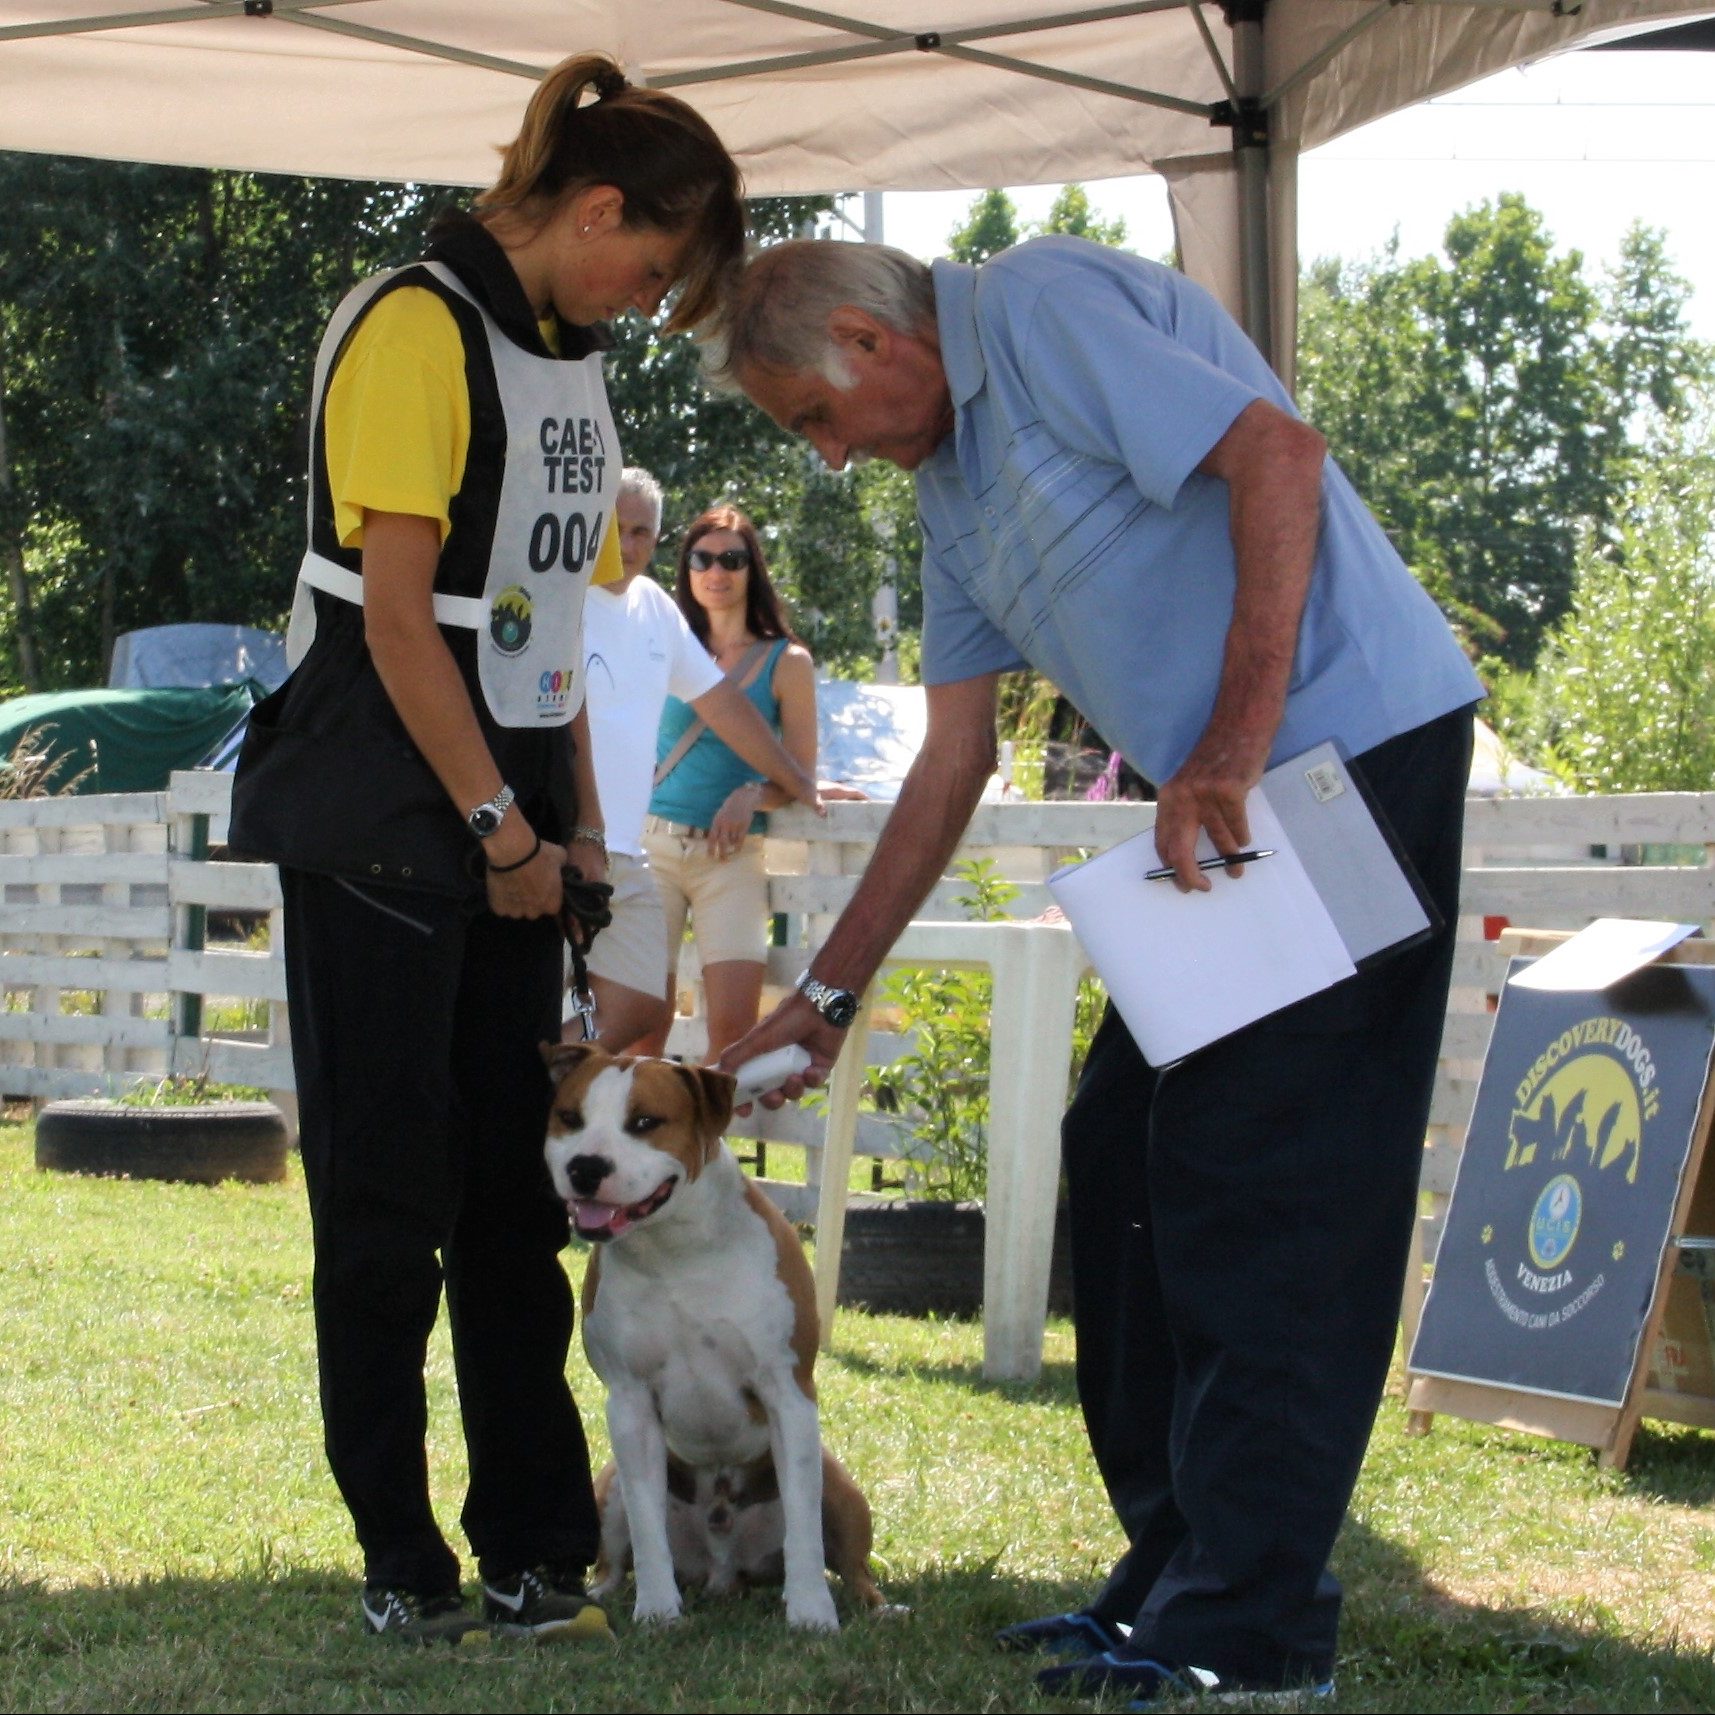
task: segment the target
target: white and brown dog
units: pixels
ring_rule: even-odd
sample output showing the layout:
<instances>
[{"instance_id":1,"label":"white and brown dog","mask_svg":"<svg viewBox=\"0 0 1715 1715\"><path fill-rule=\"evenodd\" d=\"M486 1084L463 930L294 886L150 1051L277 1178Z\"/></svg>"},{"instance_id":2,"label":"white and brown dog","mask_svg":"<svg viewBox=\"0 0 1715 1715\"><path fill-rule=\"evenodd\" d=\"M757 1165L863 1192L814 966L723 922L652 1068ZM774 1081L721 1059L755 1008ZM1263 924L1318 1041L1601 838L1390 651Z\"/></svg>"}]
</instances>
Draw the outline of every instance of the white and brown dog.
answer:
<instances>
[{"instance_id":1,"label":"white and brown dog","mask_svg":"<svg viewBox=\"0 0 1715 1715\"><path fill-rule=\"evenodd\" d=\"M735 1099L733 1077L664 1060L617 1058L588 1044L543 1046L556 1087L546 1143L547 1164L579 1234L602 1246L590 1258L582 1291L583 1339L591 1364L608 1388L607 1417L615 1461L598 1479L603 1545L593 1591L609 1595L635 1563L637 1620L670 1621L682 1613L678 1578L720 1591L748 1582L783 1582L787 1618L793 1625L834 1631L839 1625L823 1566L838 1572L851 1596L870 1609L884 1605L867 1565L873 1533L868 1503L847 1471L822 1447L812 1370L819 1342L812 1276L798 1239L784 1218L744 1175L722 1136Z\"/></svg>"}]
</instances>

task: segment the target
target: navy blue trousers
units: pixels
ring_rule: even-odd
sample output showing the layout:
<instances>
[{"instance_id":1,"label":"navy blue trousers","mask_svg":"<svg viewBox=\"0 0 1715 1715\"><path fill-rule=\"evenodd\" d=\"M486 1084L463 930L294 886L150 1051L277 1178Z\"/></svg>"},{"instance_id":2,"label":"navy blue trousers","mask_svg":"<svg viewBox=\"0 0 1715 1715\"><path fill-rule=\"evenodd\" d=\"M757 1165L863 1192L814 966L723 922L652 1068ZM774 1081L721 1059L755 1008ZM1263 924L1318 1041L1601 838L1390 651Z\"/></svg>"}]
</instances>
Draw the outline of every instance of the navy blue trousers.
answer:
<instances>
[{"instance_id":1,"label":"navy blue trousers","mask_svg":"<svg viewBox=\"0 0 1715 1715\"><path fill-rule=\"evenodd\" d=\"M1327 1563L1360 1467L1391 1359L1452 959L1472 722L1468 709L1396 737L1355 760L1445 921L1438 935L1164 1070L1150 1067L1111 1007L1102 1023L1062 1130L1069 1194L1079 1396L1097 1463L1129 1544L1090 1611L1133 1626L1132 1652L1262 1687L1324 1677L1332 1671L1341 1595Z\"/></svg>"},{"instance_id":2,"label":"navy blue trousers","mask_svg":"<svg viewBox=\"0 0 1715 1715\"><path fill-rule=\"evenodd\" d=\"M470 1475L460 1522L488 1574L551 1562L588 1566L600 1540L586 1440L564 1375L574 1312L560 1253L568 1239L567 1215L553 1194L542 1154L551 1090L539 1043L558 1039L562 950L554 922L506 920L447 898L282 871L290 1019L315 1252L314 1303L326 1452L364 1554L366 1579L435 1595L457 1588L460 1568L431 1511L425 1444L427 1343L445 1291Z\"/></svg>"}]
</instances>

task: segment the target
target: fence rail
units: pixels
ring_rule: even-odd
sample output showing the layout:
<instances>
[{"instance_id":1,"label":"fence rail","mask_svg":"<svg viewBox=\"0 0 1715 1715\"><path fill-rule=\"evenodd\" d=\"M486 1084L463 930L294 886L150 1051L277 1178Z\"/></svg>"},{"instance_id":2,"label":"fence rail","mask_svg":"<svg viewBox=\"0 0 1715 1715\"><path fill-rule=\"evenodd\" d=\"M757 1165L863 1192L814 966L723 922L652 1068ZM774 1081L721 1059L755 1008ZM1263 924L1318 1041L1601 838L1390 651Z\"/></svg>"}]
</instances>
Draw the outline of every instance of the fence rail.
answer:
<instances>
[{"instance_id":1,"label":"fence rail","mask_svg":"<svg viewBox=\"0 0 1715 1715\"><path fill-rule=\"evenodd\" d=\"M172 1072L261 1087L294 1113L276 872L222 859L231 781L220 774L184 773L164 793L0 802L0 1094L37 1100L117 1092L137 1080ZM1600 915L1667 918L1715 927L1715 793L1471 801L1468 811L1460 942L1424 1161L1422 1246L1404 1298L1409 1332L1456 1170L1504 970L1491 938L1502 925L1574 931ZM1084 962L1063 926L962 923L961 883L949 875L895 948L889 965L976 964L994 973L987 1358L991 1374L1030 1376L1038 1367L1050 1231L1040 1214L1051 1206L1075 990ZM889 812L886 805L840 803L821 820L798 808L774 813L768 845L771 903L788 921L787 943L770 951L767 983L784 990L854 889ZM858 1109L864 1065L891 1061L907 1049L903 1038L878 1031L852 1043L821 1114L792 1106L735 1125L735 1134L806 1149L809 1184L769 1187L794 1216L817 1214L824 1258L836 1257L850 1155L901 1156L897 1128ZM1013 915L1029 919L1046 903L1045 876L1069 855L1110 845L1149 825L1147 805L1066 803L985 805L975 815L954 863L986 858L1019 889ZM694 1055L704 1042L692 956L680 975L692 1005L676 1022L670 1047ZM825 1265L820 1286L831 1314L832 1277Z\"/></svg>"}]
</instances>

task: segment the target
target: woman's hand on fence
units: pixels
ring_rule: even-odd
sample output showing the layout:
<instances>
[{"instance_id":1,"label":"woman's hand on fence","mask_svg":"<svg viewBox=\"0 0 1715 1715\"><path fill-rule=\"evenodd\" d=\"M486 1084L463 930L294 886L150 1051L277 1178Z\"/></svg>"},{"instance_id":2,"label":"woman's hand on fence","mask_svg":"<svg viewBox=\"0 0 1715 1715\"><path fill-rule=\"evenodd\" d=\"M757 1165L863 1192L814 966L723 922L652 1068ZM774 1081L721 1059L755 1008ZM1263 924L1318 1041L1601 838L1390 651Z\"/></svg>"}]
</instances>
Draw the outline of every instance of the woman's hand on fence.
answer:
<instances>
[{"instance_id":1,"label":"woman's hand on fence","mask_svg":"<svg viewBox=\"0 0 1715 1715\"><path fill-rule=\"evenodd\" d=\"M734 789L711 820L707 836L709 855L722 862L738 852L749 832L751 820L758 808L763 789L761 782L748 782Z\"/></svg>"},{"instance_id":2,"label":"woman's hand on fence","mask_svg":"<svg viewBox=\"0 0 1715 1715\"><path fill-rule=\"evenodd\" d=\"M518 869L498 874L492 869L487 872L487 892L489 907L498 917L531 918L558 915L563 900L562 866L567 860L567 849L545 839L527 864Z\"/></svg>"},{"instance_id":3,"label":"woman's hand on fence","mask_svg":"<svg viewBox=\"0 0 1715 1715\"><path fill-rule=\"evenodd\" d=\"M826 1083L848 1032L828 1023L801 995L791 994L741 1039L729 1046L715 1063L717 1069L730 1073L762 1055L794 1044L803 1046L811 1055L811 1064L801 1072L785 1078L779 1088L757 1098L763 1107L773 1110ZM750 1111L750 1103L734 1110L742 1116Z\"/></svg>"}]
</instances>

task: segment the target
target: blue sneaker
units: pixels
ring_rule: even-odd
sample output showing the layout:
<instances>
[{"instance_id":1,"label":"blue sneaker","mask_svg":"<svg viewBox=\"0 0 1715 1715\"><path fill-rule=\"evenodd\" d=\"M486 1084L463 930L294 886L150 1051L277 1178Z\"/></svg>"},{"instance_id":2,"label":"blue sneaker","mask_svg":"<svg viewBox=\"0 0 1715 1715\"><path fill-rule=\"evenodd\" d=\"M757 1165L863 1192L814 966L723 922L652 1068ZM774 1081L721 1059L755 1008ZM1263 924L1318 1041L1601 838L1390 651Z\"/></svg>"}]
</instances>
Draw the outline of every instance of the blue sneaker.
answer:
<instances>
[{"instance_id":1,"label":"blue sneaker","mask_svg":"<svg viewBox=\"0 0 1715 1715\"><path fill-rule=\"evenodd\" d=\"M1248 1688L1226 1681L1210 1670L1190 1666L1177 1668L1146 1658L1126 1656L1112 1650L1041 1670L1034 1676L1038 1688L1046 1695L1093 1697L1113 1693L1129 1694L1127 1709L1147 1710L1163 1695L1195 1697L1210 1703L1293 1707L1300 1703L1332 1697L1334 1690L1333 1678L1284 1687Z\"/></svg>"},{"instance_id":2,"label":"blue sneaker","mask_svg":"<svg viewBox=\"0 0 1715 1715\"><path fill-rule=\"evenodd\" d=\"M1085 1611L1063 1613L1009 1625L994 1634L994 1641L1002 1650L1040 1653L1054 1656L1081 1657L1122 1647L1126 1636L1125 1629L1105 1622Z\"/></svg>"}]
</instances>

